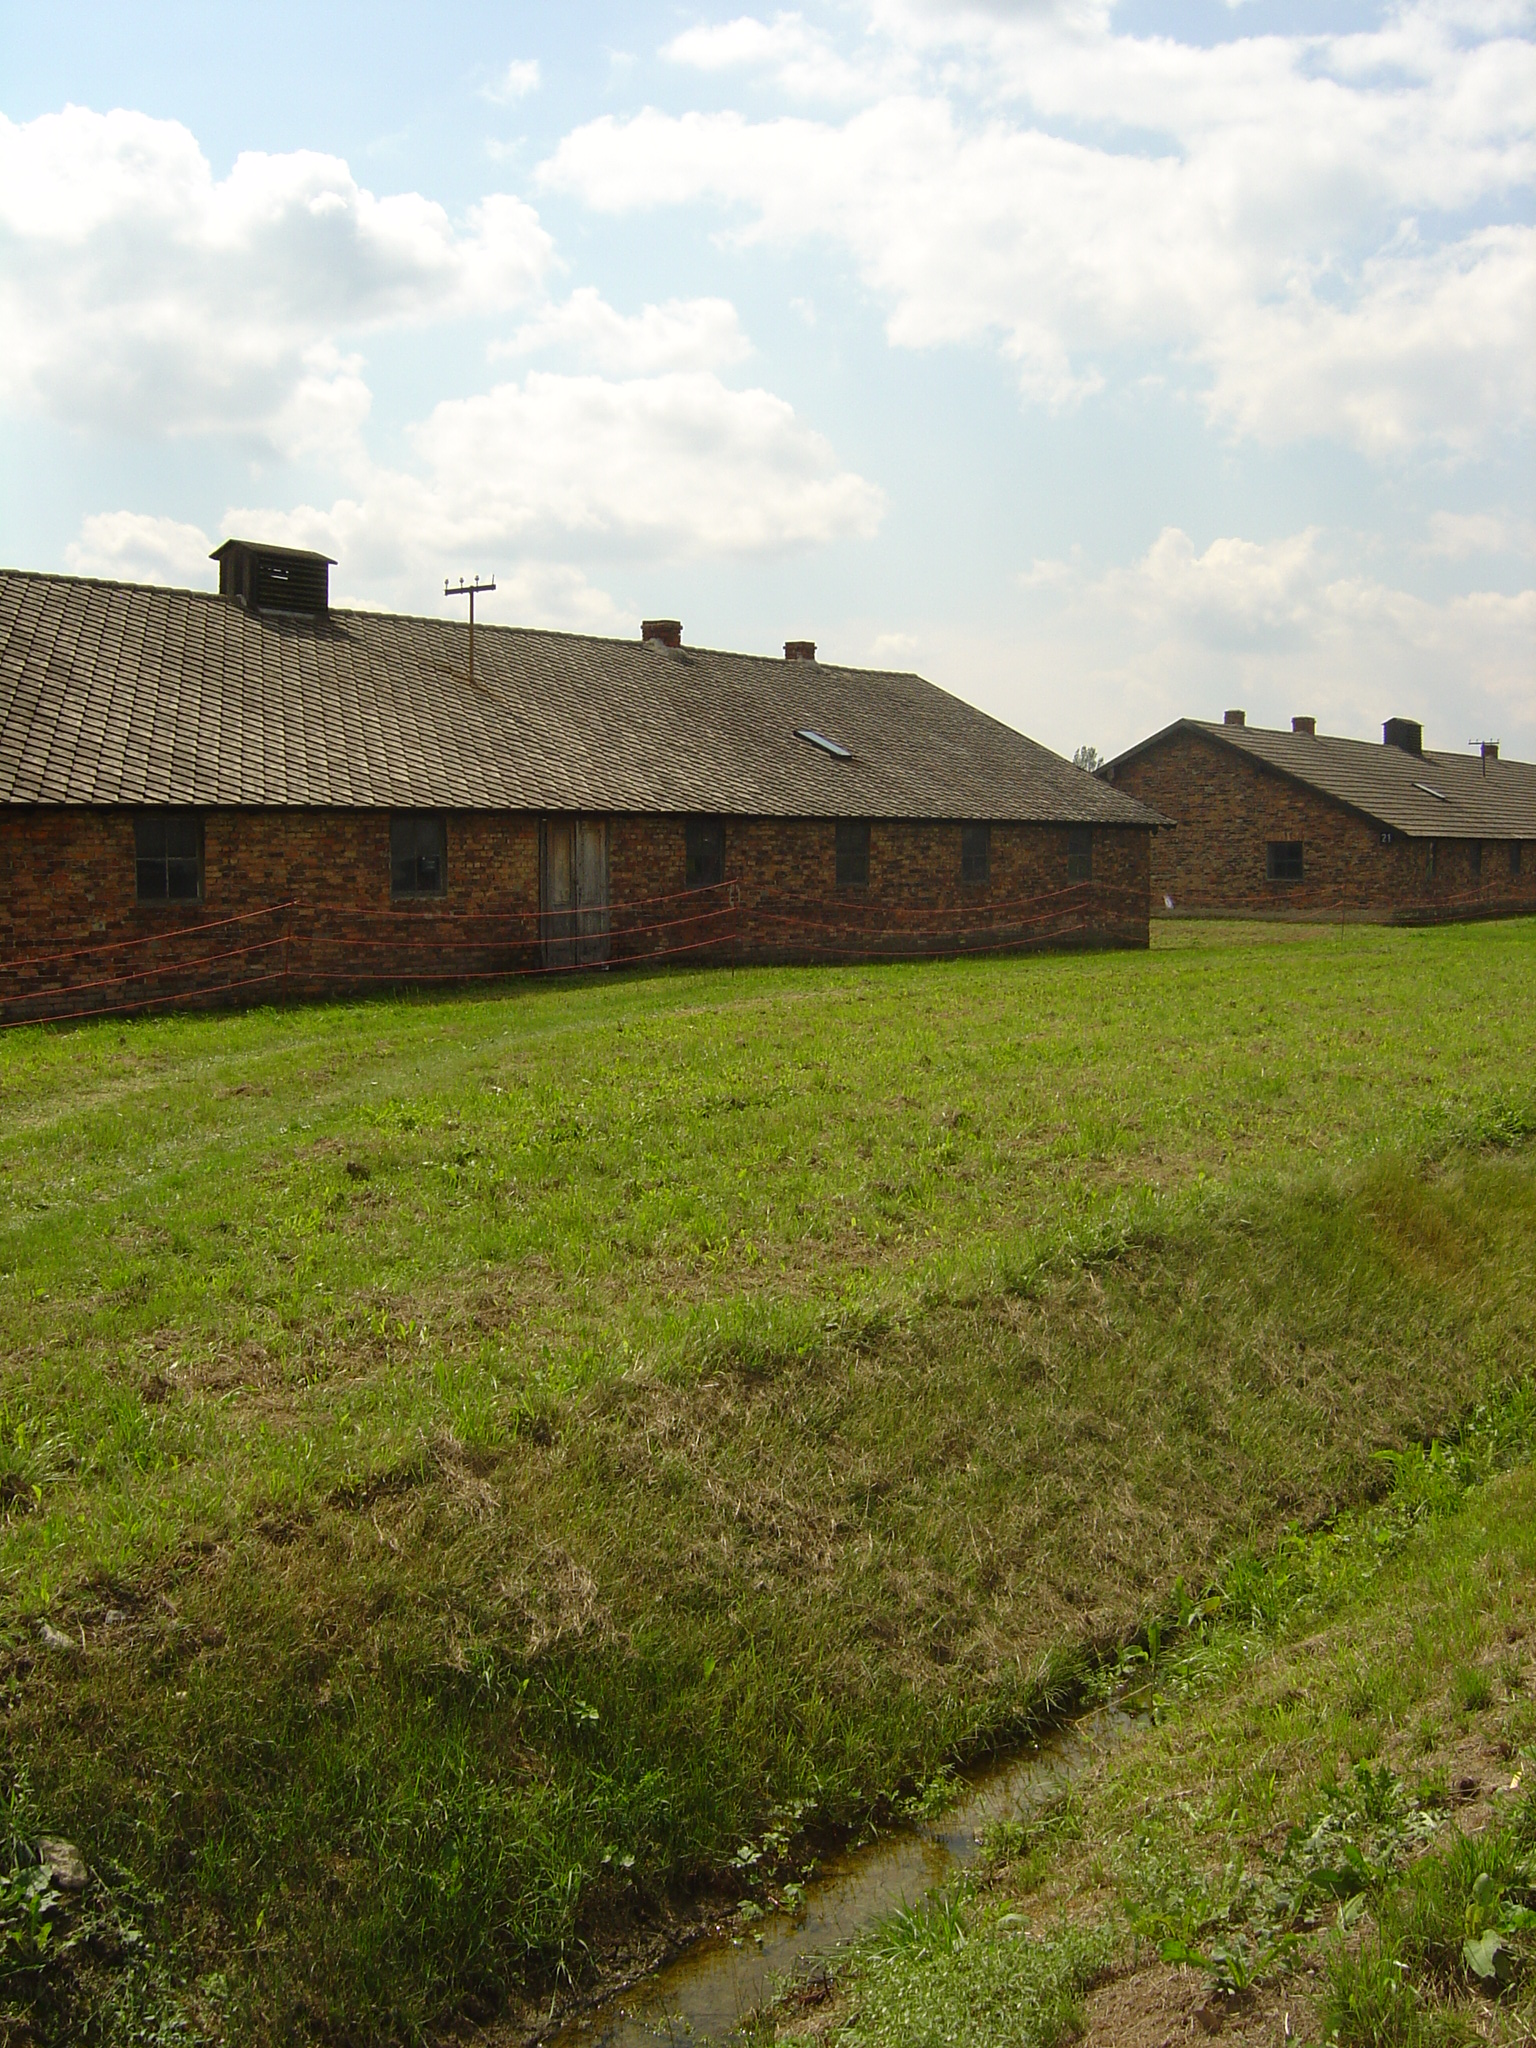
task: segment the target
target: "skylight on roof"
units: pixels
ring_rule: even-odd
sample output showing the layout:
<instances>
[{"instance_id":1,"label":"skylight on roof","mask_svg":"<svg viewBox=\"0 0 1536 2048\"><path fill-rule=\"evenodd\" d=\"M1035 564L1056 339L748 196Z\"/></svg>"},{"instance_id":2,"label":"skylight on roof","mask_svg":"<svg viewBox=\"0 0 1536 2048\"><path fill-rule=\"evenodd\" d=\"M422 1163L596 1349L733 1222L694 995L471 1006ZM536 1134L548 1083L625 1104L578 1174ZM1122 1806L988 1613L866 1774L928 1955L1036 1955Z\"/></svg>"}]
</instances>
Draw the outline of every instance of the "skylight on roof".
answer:
<instances>
[{"instance_id":1,"label":"skylight on roof","mask_svg":"<svg viewBox=\"0 0 1536 2048\"><path fill-rule=\"evenodd\" d=\"M1413 788L1443 803L1448 803L1452 800L1442 792L1431 786L1421 782L1414 782Z\"/></svg>"},{"instance_id":2,"label":"skylight on roof","mask_svg":"<svg viewBox=\"0 0 1536 2048\"><path fill-rule=\"evenodd\" d=\"M849 760L853 758L851 750L813 729L801 728L794 731L796 737L820 749L830 756L840 760Z\"/></svg>"}]
</instances>

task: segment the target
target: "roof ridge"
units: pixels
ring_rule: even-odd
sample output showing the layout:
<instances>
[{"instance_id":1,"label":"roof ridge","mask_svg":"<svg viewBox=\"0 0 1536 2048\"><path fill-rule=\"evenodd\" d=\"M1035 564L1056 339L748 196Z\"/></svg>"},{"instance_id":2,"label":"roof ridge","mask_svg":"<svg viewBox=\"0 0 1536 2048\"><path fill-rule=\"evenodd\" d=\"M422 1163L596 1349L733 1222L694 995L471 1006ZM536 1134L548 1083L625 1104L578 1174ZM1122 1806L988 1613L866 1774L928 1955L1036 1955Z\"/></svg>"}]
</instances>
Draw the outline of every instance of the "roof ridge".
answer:
<instances>
[{"instance_id":1,"label":"roof ridge","mask_svg":"<svg viewBox=\"0 0 1536 2048\"><path fill-rule=\"evenodd\" d=\"M89 575L71 571L52 571L0 566L0 579L10 578L64 584L76 584L109 589L118 589L170 596L181 596L228 602L218 590L202 590L190 586L137 582L129 579Z\"/></svg>"},{"instance_id":2,"label":"roof ridge","mask_svg":"<svg viewBox=\"0 0 1536 2048\"><path fill-rule=\"evenodd\" d=\"M219 591L178 584L165 584L81 573L0 565L0 579L14 579L129 591L153 596L193 598L207 602L237 605L239 601ZM476 618L476 634L525 634L642 651L647 643L615 634L600 634L580 629ZM466 621L450 615L429 614L383 606L331 603L324 616L381 620L465 630ZM820 673L834 672L905 679L943 690L915 670L887 669L819 658L812 666ZM712 658L764 663L776 669L785 665L783 655L685 642L679 652L708 655ZM982 718L993 716L972 706Z\"/></svg>"},{"instance_id":3,"label":"roof ridge","mask_svg":"<svg viewBox=\"0 0 1536 2048\"><path fill-rule=\"evenodd\" d=\"M1246 724L1230 724L1223 720L1205 720L1191 719L1184 722L1229 738L1262 736L1313 743L1336 743L1369 747L1379 751L1387 744L1379 739L1363 738L1356 735L1318 731L1311 733L1299 733L1283 727L1270 728ZM1394 749L1398 753L1406 750Z\"/></svg>"},{"instance_id":4,"label":"roof ridge","mask_svg":"<svg viewBox=\"0 0 1536 2048\"><path fill-rule=\"evenodd\" d=\"M1351 734L1323 732L1299 733L1291 730L1250 725L1234 725L1215 720L1188 719L1175 722L1193 726L1241 744L1244 738L1260 737L1302 741L1309 746L1329 744L1365 748L1377 757L1399 756L1408 761L1433 761L1452 766L1477 765L1479 759L1473 752L1439 747L1425 747L1417 755L1383 740ZM1503 766L1527 766L1517 756L1503 756L1499 758Z\"/></svg>"}]
</instances>

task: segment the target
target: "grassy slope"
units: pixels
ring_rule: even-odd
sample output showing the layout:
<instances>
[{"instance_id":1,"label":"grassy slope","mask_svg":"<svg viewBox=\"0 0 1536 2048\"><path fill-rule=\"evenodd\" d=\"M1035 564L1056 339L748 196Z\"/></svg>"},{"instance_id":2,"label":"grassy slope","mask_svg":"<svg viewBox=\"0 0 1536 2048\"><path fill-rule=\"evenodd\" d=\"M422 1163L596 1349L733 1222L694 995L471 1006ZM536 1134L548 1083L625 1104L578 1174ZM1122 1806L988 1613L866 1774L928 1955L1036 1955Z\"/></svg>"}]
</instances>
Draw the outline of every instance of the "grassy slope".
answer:
<instances>
[{"instance_id":1,"label":"grassy slope","mask_svg":"<svg viewBox=\"0 0 1536 2048\"><path fill-rule=\"evenodd\" d=\"M1536 1471L1529 1463L1461 1489L1452 1463L1386 1505L1234 1575L1215 1618L1162 1657L1153 1682L1160 1724L1113 1752L1037 1825L997 1831L990 1871L965 1895L898 1918L858 1962L824 2034L853 2048L1047 2047L1086 2028L1092 2040L1187 2034L1197 2011L1238 2041L1335 2041L1339 2048L1409 2048L1482 2039L1528 2040L1536 2017L1536 1938L1517 1935L1510 1946L1523 1966L1497 1999L1466 1970L1462 1953L1477 1874L1489 1870L1513 1904L1536 1891L1536 1636ZM1259 1973L1255 1988L1234 1998L1228 1971L1168 1967L1158 1953L1172 1939L1215 1959L1224 1948ZM1536 1403L1525 1390L1517 1455L1536 1452ZM1341 1903L1338 1876L1350 1871L1345 1844L1362 1852Z\"/></svg>"},{"instance_id":2,"label":"grassy slope","mask_svg":"<svg viewBox=\"0 0 1536 2048\"><path fill-rule=\"evenodd\" d=\"M642 1901L655 1885L705 1872L779 1801L846 1821L1029 1711L1046 1652L1123 1634L1180 1571L1193 1578L1236 1543L1327 1512L1371 1487L1377 1447L1444 1426L1532 1344L1536 1182L1526 1150L1487 1151L1533 1125L1536 928L1513 925L1427 934L1351 930L1254 947L1205 929L1150 956L628 980L500 997L13 1035L0 1044L0 1263L11 1704L5 1740L18 1818L73 1833L138 1906L166 1985L223 1959L232 2032L407 2031ZM86 1647L38 1655L31 1621L45 1613Z\"/></svg>"}]
</instances>

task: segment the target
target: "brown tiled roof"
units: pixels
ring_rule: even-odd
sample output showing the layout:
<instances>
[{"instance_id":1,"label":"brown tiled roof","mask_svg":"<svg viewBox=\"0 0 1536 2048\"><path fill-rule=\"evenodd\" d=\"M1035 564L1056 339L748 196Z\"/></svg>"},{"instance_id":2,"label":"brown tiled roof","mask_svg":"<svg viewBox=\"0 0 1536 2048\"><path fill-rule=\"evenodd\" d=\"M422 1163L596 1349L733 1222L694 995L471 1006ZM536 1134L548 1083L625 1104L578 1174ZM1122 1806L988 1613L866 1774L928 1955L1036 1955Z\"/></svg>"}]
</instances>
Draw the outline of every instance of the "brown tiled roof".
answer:
<instances>
[{"instance_id":1,"label":"brown tiled roof","mask_svg":"<svg viewBox=\"0 0 1536 2048\"><path fill-rule=\"evenodd\" d=\"M152 804L715 811L741 815L919 817L1157 825L1158 814L917 676L478 624L474 686L467 677L467 627L459 622L340 610L316 616L258 614L212 594L0 570L0 802L11 804ZM809 727L848 747L853 759L839 760L794 735Z\"/></svg>"},{"instance_id":2,"label":"brown tiled roof","mask_svg":"<svg viewBox=\"0 0 1536 2048\"><path fill-rule=\"evenodd\" d=\"M1182 719L1128 750L1101 772L1110 777L1118 767L1181 732L1195 732L1228 747L1404 836L1430 838L1536 838L1536 765L1504 758L1483 763L1478 754L1431 751L1413 755L1399 747L1358 740Z\"/></svg>"}]
</instances>

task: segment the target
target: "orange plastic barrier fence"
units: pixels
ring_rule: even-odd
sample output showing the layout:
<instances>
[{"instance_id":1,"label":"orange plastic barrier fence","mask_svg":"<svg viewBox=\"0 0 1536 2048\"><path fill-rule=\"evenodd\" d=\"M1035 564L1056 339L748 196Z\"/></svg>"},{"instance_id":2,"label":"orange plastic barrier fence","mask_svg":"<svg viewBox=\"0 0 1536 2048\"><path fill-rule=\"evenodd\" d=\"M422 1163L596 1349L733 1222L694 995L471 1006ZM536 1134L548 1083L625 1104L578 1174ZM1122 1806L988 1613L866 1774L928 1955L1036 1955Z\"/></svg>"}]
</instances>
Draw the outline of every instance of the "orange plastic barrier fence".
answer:
<instances>
[{"instance_id":1,"label":"orange plastic barrier fence","mask_svg":"<svg viewBox=\"0 0 1536 2048\"><path fill-rule=\"evenodd\" d=\"M421 905L363 911L322 908L290 898L239 914L0 962L0 1028L135 1014L148 1009L216 1000L259 987L431 985L575 975L591 967L527 963L555 922L558 935L607 936L619 950L611 965L658 965L747 941L802 960L887 961L1000 951L1070 937L1147 915L1147 898L1139 888L1089 880L1040 894L968 904L890 905L840 895L834 899L781 896L751 901L736 882L674 891L608 907L606 934L580 933L579 911L448 912ZM1505 907L1481 893L1466 892L1399 907L1399 916L1431 918ZM499 964L452 964L452 955L525 955ZM276 927L243 943L221 943L263 919ZM258 971L210 977L208 972L259 962ZM32 970L44 976L35 987L17 988L14 978ZM129 994L139 985L163 981L180 984L162 991ZM89 961L88 979L74 980L59 971ZM390 962L368 967L365 955L389 949ZM328 929L331 916L344 917L348 930ZM122 991L124 1000L81 1002Z\"/></svg>"}]
</instances>

